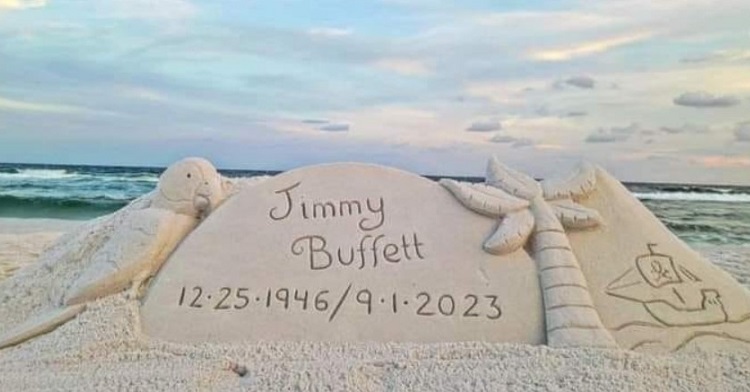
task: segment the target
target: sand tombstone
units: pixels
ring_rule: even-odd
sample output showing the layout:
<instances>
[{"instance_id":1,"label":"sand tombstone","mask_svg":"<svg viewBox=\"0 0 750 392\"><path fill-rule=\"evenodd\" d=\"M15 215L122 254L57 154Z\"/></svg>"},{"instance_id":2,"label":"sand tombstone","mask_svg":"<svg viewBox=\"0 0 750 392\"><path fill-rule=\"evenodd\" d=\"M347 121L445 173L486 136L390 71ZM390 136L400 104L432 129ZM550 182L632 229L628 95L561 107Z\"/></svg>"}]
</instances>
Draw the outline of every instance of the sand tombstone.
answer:
<instances>
[{"instance_id":1,"label":"sand tombstone","mask_svg":"<svg viewBox=\"0 0 750 392\"><path fill-rule=\"evenodd\" d=\"M281 174L235 195L193 232L170 258L152 284L141 310L144 333L153 337L180 342L230 342L268 340L423 342L474 341L545 343L539 286L533 261L523 249L500 258L484 251L476 242L493 229L497 222L463 208L441 185L422 177L394 169L362 164L337 164L304 168Z\"/></svg>"}]
</instances>

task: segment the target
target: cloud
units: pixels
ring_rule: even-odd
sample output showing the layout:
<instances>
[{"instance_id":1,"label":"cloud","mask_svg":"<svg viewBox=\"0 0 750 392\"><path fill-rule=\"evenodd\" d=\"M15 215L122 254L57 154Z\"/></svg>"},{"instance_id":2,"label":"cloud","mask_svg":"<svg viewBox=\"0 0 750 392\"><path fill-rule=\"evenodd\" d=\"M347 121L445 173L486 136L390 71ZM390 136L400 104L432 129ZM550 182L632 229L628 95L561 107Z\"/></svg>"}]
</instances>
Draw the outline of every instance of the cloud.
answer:
<instances>
[{"instance_id":1,"label":"cloud","mask_svg":"<svg viewBox=\"0 0 750 392\"><path fill-rule=\"evenodd\" d=\"M641 130L641 128L637 123L632 123L627 126L616 126L608 128L601 128L585 137L585 143L614 143L628 140L630 136Z\"/></svg>"},{"instance_id":2,"label":"cloud","mask_svg":"<svg viewBox=\"0 0 750 392\"><path fill-rule=\"evenodd\" d=\"M750 167L750 158L746 157L734 157L719 155L713 156L705 156L692 159L691 162L704 167L713 168L739 168Z\"/></svg>"},{"instance_id":3,"label":"cloud","mask_svg":"<svg viewBox=\"0 0 750 392\"><path fill-rule=\"evenodd\" d=\"M677 127L671 126L662 126L659 131L669 134L704 134L710 132L710 127L703 125L686 124Z\"/></svg>"},{"instance_id":4,"label":"cloud","mask_svg":"<svg viewBox=\"0 0 750 392\"><path fill-rule=\"evenodd\" d=\"M505 135L500 135L498 134L489 139L490 142L501 144L516 142L517 138L511 136Z\"/></svg>"},{"instance_id":5,"label":"cloud","mask_svg":"<svg viewBox=\"0 0 750 392\"><path fill-rule=\"evenodd\" d=\"M34 112L47 113L70 114L83 113L90 112L90 110L84 108L66 105L27 102L0 97L0 110Z\"/></svg>"},{"instance_id":6,"label":"cloud","mask_svg":"<svg viewBox=\"0 0 750 392\"><path fill-rule=\"evenodd\" d=\"M716 96L713 95L704 91L697 91L693 92L686 92L673 99L673 103L676 105L689 107L702 108L724 108L738 105L740 103L740 99L735 96L730 95Z\"/></svg>"},{"instance_id":7,"label":"cloud","mask_svg":"<svg viewBox=\"0 0 750 392\"><path fill-rule=\"evenodd\" d=\"M350 29L337 28L327 27L316 27L308 30L308 34L312 36L327 37L332 37L330 38L347 36L352 34L352 30Z\"/></svg>"},{"instance_id":8,"label":"cloud","mask_svg":"<svg viewBox=\"0 0 750 392\"><path fill-rule=\"evenodd\" d=\"M620 126L622 127L615 126L610 128L608 132L619 135L630 135L634 134L640 130L642 128L636 123L631 123L630 125L626 126Z\"/></svg>"},{"instance_id":9,"label":"cloud","mask_svg":"<svg viewBox=\"0 0 750 392\"><path fill-rule=\"evenodd\" d=\"M519 148L532 146L536 143L532 139L526 138L519 138L507 135L496 134L491 138L489 140L490 142L500 144L510 144L514 148Z\"/></svg>"},{"instance_id":10,"label":"cloud","mask_svg":"<svg viewBox=\"0 0 750 392\"><path fill-rule=\"evenodd\" d=\"M471 124L465 131L472 132L491 132L500 130L502 126L500 122L496 120L486 120L482 121L477 121Z\"/></svg>"},{"instance_id":11,"label":"cloud","mask_svg":"<svg viewBox=\"0 0 750 392\"><path fill-rule=\"evenodd\" d=\"M331 121L323 119L305 119L301 121L301 122L305 124L310 124L314 125L327 124Z\"/></svg>"},{"instance_id":12,"label":"cloud","mask_svg":"<svg viewBox=\"0 0 750 392\"><path fill-rule=\"evenodd\" d=\"M327 132L348 132L350 129L350 125L345 123L329 123L331 124L324 125L318 128L319 130Z\"/></svg>"},{"instance_id":13,"label":"cloud","mask_svg":"<svg viewBox=\"0 0 750 392\"><path fill-rule=\"evenodd\" d=\"M47 0L0 0L0 10L4 9L13 10L20 10L34 8L39 8L43 7L47 5Z\"/></svg>"},{"instance_id":14,"label":"cloud","mask_svg":"<svg viewBox=\"0 0 750 392\"><path fill-rule=\"evenodd\" d=\"M588 76L583 75L581 76L575 76L565 80L565 84L583 89L592 89L595 87L596 81L592 78Z\"/></svg>"},{"instance_id":15,"label":"cloud","mask_svg":"<svg viewBox=\"0 0 750 392\"><path fill-rule=\"evenodd\" d=\"M519 138L510 145L515 148L519 148L532 146L536 143L531 139L527 138Z\"/></svg>"},{"instance_id":16,"label":"cloud","mask_svg":"<svg viewBox=\"0 0 750 392\"><path fill-rule=\"evenodd\" d=\"M569 46L542 50L534 50L528 53L529 58L537 61L552 62L567 61L576 58L588 56L645 40L651 38L654 34L651 32L641 32L632 34L585 42Z\"/></svg>"},{"instance_id":17,"label":"cloud","mask_svg":"<svg viewBox=\"0 0 750 392\"><path fill-rule=\"evenodd\" d=\"M739 123L735 126L734 131L734 136L736 141L743 142L750 142L750 120L745 122Z\"/></svg>"},{"instance_id":18,"label":"cloud","mask_svg":"<svg viewBox=\"0 0 750 392\"><path fill-rule=\"evenodd\" d=\"M193 18L197 13L198 9L190 2L186 0L161 0L157 1L147 0L109 0L100 5L105 6L110 8L114 16L127 19L136 19L160 21L177 21Z\"/></svg>"},{"instance_id":19,"label":"cloud","mask_svg":"<svg viewBox=\"0 0 750 392\"><path fill-rule=\"evenodd\" d=\"M726 110L678 110L670 101L684 91L704 90L720 94L749 95L750 81L745 64L686 66L674 62L696 48L707 53L727 46L747 28L721 23L703 24L664 12L654 17L653 8L676 7L675 2L643 2L630 13L584 8L599 7L600 2L575 3L576 7L602 22L592 27L590 21L540 8L537 15L507 15L507 7L496 8L497 18L485 25L470 24L478 16L491 14L490 6L480 11L468 4L435 4L435 8L452 8L452 12L395 10L388 6L364 19L358 14L362 7L346 4L347 18L330 15L300 26L283 7L261 7L250 13L219 13L227 7L193 1L199 13L176 34L157 35L166 21L117 20L113 12L91 18L74 2L53 2L40 18L5 17L1 30L19 35L0 44L0 76L8 97L36 104L59 104L121 113L125 119L116 123L81 116L42 115L32 111L0 112L0 139L37 138L55 126L61 138L111 137L148 138L189 135L217 137L217 133L254 137L261 125L273 128L266 131L284 145L285 139L344 140L358 143L357 153L369 153L372 141L419 146L411 161L433 162L430 148L435 145L451 150L472 150L470 160L498 148L528 163L528 149L510 149L517 139L487 141L497 133L533 138L537 150L547 143L565 147L565 152L549 152L549 156L610 153L602 158L615 160L617 154L649 139L646 133L631 135L626 143L603 145L583 144L583 139L600 127L607 129L593 139L625 140L626 130L609 129L611 125L627 125L635 118L645 125L668 125L677 128L684 122L717 124L715 133L703 136L671 137L657 126L650 128L658 145L684 158L699 148L714 148L704 155L722 155L721 148L741 150L749 143L729 143L735 123L749 119L739 108ZM659 31L659 37L604 52L570 52L571 62L532 63L523 55L534 49L567 49L637 31ZM43 29L44 23L62 18L86 27L80 37L63 36ZM498 119L502 130L477 134L464 131L476 120ZM349 132L327 134L319 127L340 122L350 123ZM383 106L398 106L430 114L420 117L412 113L374 110ZM702 44L690 43L682 32L694 39L713 32L715 39ZM595 80L592 90L572 77L591 75ZM278 154L276 162L297 160L294 152ZM718 13L737 18L737 12L711 6ZM285 121L298 132L289 133L274 122ZM558 79L564 88L550 95L550 86ZM28 39L20 35L32 28L39 33ZM614 80L624 86L619 92L609 89ZM467 87L480 87L479 94L467 94ZM697 167L689 167L683 178L692 176ZM652 58L652 64L644 68L641 59ZM136 87L122 94L120 85ZM246 75L259 76L249 84ZM642 177L658 175L644 170ZM90 53L97 53L97 61L91 61ZM549 109L534 113L542 105ZM721 134L720 124L728 124Z\"/></svg>"},{"instance_id":20,"label":"cloud","mask_svg":"<svg viewBox=\"0 0 750 392\"><path fill-rule=\"evenodd\" d=\"M407 76L426 76L432 74L432 72L426 64L418 60L399 58L388 58L375 61L373 65L377 68Z\"/></svg>"},{"instance_id":21,"label":"cloud","mask_svg":"<svg viewBox=\"0 0 750 392\"><path fill-rule=\"evenodd\" d=\"M148 101L161 102L167 101L167 97L158 91L148 88L136 86L129 86L125 85L118 88L120 94L125 97Z\"/></svg>"},{"instance_id":22,"label":"cloud","mask_svg":"<svg viewBox=\"0 0 750 392\"><path fill-rule=\"evenodd\" d=\"M500 11L480 14L475 18L478 24L494 28L517 29L524 29L533 26L542 30L560 32L575 32L594 28L610 26L615 19L607 15L577 11L548 11L550 10L538 11L524 10L522 11Z\"/></svg>"},{"instance_id":23,"label":"cloud","mask_svg":"<svg viewBox=\"0 0 750 392\"><path fill-rule=\"evenodd\" d=\"M619 138L615 135L609 134L602 132L596 132L587 136L585 140L586 143L611 143L616 142L622 140Z\"/></svg>"},{"instance_id":24,"label":"cloud","mask_svg":"<svg viewBox=\"0 0 750 392\"><path fill-rule=\"evenodd\" d=\"M750 50L722 50L720 51L716 51L708 54L692 57L688 57L681 59L681 62L686 63L704 63L711 62L709 63L726 62L745 62L750 61Z\"/></svg>"}]
</instances>

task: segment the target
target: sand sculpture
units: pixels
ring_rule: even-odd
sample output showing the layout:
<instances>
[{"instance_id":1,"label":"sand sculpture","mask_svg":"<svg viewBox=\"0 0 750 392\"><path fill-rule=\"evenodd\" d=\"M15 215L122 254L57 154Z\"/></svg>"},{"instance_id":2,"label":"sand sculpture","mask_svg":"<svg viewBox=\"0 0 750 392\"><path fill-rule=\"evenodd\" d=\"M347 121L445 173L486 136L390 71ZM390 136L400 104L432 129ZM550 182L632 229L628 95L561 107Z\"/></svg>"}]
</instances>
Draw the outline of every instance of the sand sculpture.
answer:
<instances>
[{"instance_id":1,"label":"sand sculpture","mask_svg":"<svg viewBox=\"0 0 750 392\"><path fill-rule=\"evenodd\" d=\"M673 234L636 198L616 179L598 167L596 191L578 202L601 213L604 224L592 230L568 232L568 237L585 275L595 304L600 317L621 348L650 352L668 352L688 350L750 350L750 293L730 275L698 254Z\"/></svg>"},{"instance_id":2,"label":"sand sculpture","mask_svg":"<svg viewBox=\"0 0 750 392\"><path fill-rule=\"evenodd\" d=\"M141 331L153 338L182 343L211 342L236 343L251 341L446 342L469 341L545 343L540 291L533 260L522 250L501 258L483 251L475 241L493 227L496 221L463 208L439 183L412 173L377 165L344 163L305 167L282 173L232 196L179 246L152 282L140 309Z\"/></svg>"},{"instance_id":3,"label":"sand sculpture","mask_svg":"<svg viewBox=\"0 0 750 392\"><path fill-rule=\"evenodd\" d=\"M689 349L750 350L750 293L728 274L702 258L668 230L658 219L617 180L600 168L583 164L568 178L544 180L537 187L532 179L504 166L494 159L489 162L486 184L469 184L446 180L441 182L465 206L475 212L501 220L494 233L485 240L484 250L503 256L522 246L531 235L530 252L537 261L542 287L556 286L561 289L544 290L545 317L547 325L547 343L552 346L568 345L585 346L594 345L652 352L671 352ZM554 331L556 325L588 326L604 340L589 340L568 336L562 342ZM549 266L560 266L565 273L551 278ZM563 228L587 229L563 232ZM589 310L582 315L578 308Z\"/></svg>"},{"instance_id":4,"label":"sand sculpture","mask_svg":"<svg viewBox=\"0 0 750 392\"><path fill-rule=\"evenodd\" d=\"M37 335L50 331L85 310L86 303L121 291L130 287L134 297L139 297L143 283L154 275L166 259L188 233L227 197L230 183L224 181L210 162L199 158L188 158L174 164L162 174L155 192L111 217L112 228L108 228L106 237L98 247L83 249L76 257L87 260L88 265L52 304L54 308L36 315L0 336L0 348L22 342ZM95 230L90 237L101 236Z\"/></svg>"},{"instance_id":5,"label":"sand sculpture","mask_svg":"<svg viewBox=\"0 0 750 392\"><path fill-rule=\"evenodd\" d=\"M592 165L584 164L569 178L545 180L540 183L524 174L502 165L495 157L488 164L486 184L473 184L447 180L440 181L450 191L467 207L476 212L497 219L503 218L494 233L484 242L484 250L494 254L502 255L518 250L532 236L531 252L536 261L543 295L548 345L555 347L588 346L599 347L617 347L616 343L601 321L591 298L585 277L565 233L565 228L580 229L595 227L600 224L601 218L595 210L588 209L574 202L573 198L585 197L595 189L596 173Z\"/></svg>"},{"instance_id":6,"label":"sand sculpture","mask_svg":"<svg viewBox=\"0 0 750 392\"><path fill-rule=\"evenodd\" d=\"M157 190L114 214L88 223L63 238L37 261L0 285L0 349L54 329L82 312L88 303L130 287L131 301L141 297L139 331L152 338L191 344L206 342L242 342L262 340L421 342L479 341L629 349L650 352L693 350L750 350L750 293L724 271L702 258L668 230L639 200L603 169L584 164L568 177L538 182L491 159L484 185L445 180L439 183L400 170L365 164L337 164L308 167L286 172L249 187L232 186L205 160L189 159L171 166L162 176Z\"/></svg>"}]
</instances>

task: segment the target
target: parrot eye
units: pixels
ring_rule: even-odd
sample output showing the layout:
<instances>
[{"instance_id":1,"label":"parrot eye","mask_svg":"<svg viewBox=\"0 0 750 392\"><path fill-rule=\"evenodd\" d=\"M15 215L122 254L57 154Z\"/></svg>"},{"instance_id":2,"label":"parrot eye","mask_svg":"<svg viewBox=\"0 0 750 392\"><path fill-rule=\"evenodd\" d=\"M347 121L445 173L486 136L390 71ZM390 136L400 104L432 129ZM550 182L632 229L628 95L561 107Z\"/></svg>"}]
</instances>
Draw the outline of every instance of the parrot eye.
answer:
<instances>
[{"instance_id":1,"label":"parrot eye","mask_svg":"<svg viewBox=\"0 0 750 392\"><path fill-rule=\"evenodd\" d=\"M191 178L192 177L191 173L188 173L187 176L187 178Z\"/></svg>"}]
</instances>

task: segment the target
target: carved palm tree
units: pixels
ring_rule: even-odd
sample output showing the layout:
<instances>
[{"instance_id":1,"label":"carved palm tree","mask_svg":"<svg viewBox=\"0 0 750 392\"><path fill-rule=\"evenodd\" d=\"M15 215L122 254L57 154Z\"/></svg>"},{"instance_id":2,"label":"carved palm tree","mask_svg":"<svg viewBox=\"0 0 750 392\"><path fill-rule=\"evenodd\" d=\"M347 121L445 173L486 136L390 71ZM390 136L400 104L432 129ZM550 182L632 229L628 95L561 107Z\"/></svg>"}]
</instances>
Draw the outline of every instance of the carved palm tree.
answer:
<instances>
[{"instance_id":1,"label":"carved palm tree","mask_svg":"<svg viewBox=\"0 0 750 392\"><path fill-rule=\"evenodd\" d=\"M597 212L577 204L573 199L585 196L595 188L596 174L595 167L583 163L569 178L548 180L538 182L526 175L505 166L494 157L489 161L485 184L474 184L445 179L440 181L464 206L480 214L501 220L496 229L484 242L484 248L487 252L500 255L512 252L525 245L533 232L531 251L537 265L544 304L547 339L547 344L554 347L617 347L616 343L601 321L592 301L585 278L565 232L564 228L579 229L594 227L601 223L601 217Z\"/></svg>"}]
</instances>

